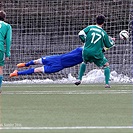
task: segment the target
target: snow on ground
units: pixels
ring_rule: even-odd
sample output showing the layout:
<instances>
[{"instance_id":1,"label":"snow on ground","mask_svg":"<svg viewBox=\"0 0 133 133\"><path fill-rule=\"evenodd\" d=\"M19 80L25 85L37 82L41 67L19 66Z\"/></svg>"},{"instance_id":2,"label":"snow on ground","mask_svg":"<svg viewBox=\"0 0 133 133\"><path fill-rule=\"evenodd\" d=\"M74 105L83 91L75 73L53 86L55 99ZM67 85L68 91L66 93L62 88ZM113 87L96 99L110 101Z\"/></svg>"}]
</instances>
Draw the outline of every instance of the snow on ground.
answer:
<instances>
[{"instance_id":1,"label":"snow on ground","mask_svg":"<svg viewBox=\"0 0 133 133\"><path fill-rule=\"evenodd\" d=\"M4 84L4 83L8 84L7 83L11 84L15 83L20 84L54 84L52 83L57 84L67 84L71 83L70 84L75 82L76 81L76 77L73 77L70 72L68 75L68 78L64 78L55 80L54 81L51 79L37 80L39 79L35 80L29 80L27 79L19 81L14 81L10 82L6 81L2 83ZM96 69L92 70L89 72L84 76L83 77L82 83L104 83L104 74L103 70L99 69ZM110 83L133 83L133 78L129 78L128 76L122 74L118 74L116 71L112 71L110 75Z\"/></svg>"}]
</instances>

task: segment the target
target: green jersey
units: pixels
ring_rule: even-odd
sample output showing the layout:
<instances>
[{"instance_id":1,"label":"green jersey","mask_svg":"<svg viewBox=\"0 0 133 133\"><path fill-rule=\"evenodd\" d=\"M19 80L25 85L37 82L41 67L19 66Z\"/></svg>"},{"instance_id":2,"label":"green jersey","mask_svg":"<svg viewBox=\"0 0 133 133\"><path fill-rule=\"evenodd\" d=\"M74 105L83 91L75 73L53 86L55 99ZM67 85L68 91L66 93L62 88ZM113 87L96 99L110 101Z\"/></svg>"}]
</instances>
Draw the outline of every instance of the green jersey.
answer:
<instances>
[{"instance_id":1,"label":"green jersey","mask_svg":"<svg viewBox=\"0 0 133 133\"><path fill-rule=\"evenodd\" d=\"M79 36L81 40L84 44L83 54L83 58L85 62L91 62L89 63L93 62L98 66L103 66L107 61L107 60L104 55L102 51L104 47L109 48L113 46L114 44L114 42L100 26L96 25L90 25L79 32Z\"/></svg>"},{"instance_id":2,"label":"green jersey","mask_svg":"<svg viewBox=\"0 0 133 133\"><path fill-rule=\"evenodd\" d=\"M103 47L109 48L113 46L114 45L114 41L109 38L107 34L102 28L97 25L91 25L82 30L79 34L79 36L83 43L85 43L84 48L90 50L88 51L92 51L90 52L94 54L99 54L99 51L101 54Z\"/></svg>"},{"instance_id":3,"label":"green jersey","mask_svg":"<svg viewBox=\"0 0 133 133\"><path fill-rule=\"evenodd\" d=\"M8 57L10 57L10 51L12 36L12 27L10 26L11 25L3 21L0 21L0 51L1 51L5 52L5 56Z\"/></svg>"}]
</instances>

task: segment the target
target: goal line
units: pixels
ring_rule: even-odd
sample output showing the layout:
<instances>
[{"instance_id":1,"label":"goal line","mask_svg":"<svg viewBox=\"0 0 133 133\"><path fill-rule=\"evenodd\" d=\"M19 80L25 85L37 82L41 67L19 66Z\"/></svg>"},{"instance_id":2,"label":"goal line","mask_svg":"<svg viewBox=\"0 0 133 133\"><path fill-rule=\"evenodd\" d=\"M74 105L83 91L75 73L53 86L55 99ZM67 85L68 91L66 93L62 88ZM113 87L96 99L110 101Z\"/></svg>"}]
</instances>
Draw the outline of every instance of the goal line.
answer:
<instances>
[{"instance_id":1,"label":"goal line","mask_svg":"<svg viewBox=\"0 0 133 133\"><path fill-rule=\"evenodd\" d=\"M17 129L22 130L60 130L65 129L63 130L68 129L133 129L133 126L74 126L72 127L0 127L0 130L4 130L2 129L7 130L19 130Z\"/></svg>"},{"instance_id":2,"label":"goal line","mask_svg":"<svg viewBox=\"0 0 133 133\"><path fill-rule=\"evenodd\" d=\"M46 95L56 94L65 95L63 94L70 95L76 95L74 94L81 95L79 94L84 95L82 94L86 95L99 94L129 94L133 93L133 91L131 90L73 90L71 91L65 90L61 91L3 91L2 94L7 95L32 95L36 94L37 95L41 95L45 94Z\"/></svg>"}]
</instances>

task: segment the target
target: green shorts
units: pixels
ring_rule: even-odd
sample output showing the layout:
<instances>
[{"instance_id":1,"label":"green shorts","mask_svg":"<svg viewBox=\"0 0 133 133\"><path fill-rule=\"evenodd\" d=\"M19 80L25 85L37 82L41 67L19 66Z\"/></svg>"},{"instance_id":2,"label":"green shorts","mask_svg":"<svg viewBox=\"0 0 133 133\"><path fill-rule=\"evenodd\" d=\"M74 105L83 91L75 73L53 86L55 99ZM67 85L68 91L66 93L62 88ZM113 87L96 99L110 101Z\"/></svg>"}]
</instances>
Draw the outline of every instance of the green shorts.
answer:
<instances>
[{"instance_id":1,"label":"green shorts","mask_svg":"<svg viewBox=\"0 0 133 133\"><path fill-rule=\"evenodd\" d=\"M93 63L92 62L99 67L101 67L105 65L108 61L102 52L96 55L97 54L93 54L93 53L86 50L84 50L82 54L82 55L84 62L88 63L87 62ZM90 53L91 53L91 54L90 55Z\"/></svg>"},{"instance_id":2,"label":"green shorts","mask_svg":"<svg viewBox=\"0 0 133 133\"><path fill-rule=\"evenodd\" d=\"M5 52L1 51L0 52L0 66L4 66L5 62Z\"/></svg>"}]
</instances>

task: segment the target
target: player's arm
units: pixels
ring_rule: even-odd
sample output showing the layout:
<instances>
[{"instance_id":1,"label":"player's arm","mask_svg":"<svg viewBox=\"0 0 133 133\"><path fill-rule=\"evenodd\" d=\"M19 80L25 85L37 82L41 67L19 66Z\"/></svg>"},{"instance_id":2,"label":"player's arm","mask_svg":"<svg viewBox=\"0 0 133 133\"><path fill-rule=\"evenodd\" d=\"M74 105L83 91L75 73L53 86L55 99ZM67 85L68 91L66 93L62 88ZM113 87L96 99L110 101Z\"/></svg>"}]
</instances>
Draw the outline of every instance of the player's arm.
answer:
<instances>
[{"instance_id":1,"label":"player's arm","mask_svg":"<svg viewBox=\"0 0 133 133\"><path fill-rule=\"evenodd\" d=\"M12 39L12 28L9 24L7 33L6 37L6 42L5 40L6 45L6 49L5 54L6 57L10 57L10 50Z\"/></svg>"},{"instance_id":2,"label":"player's arm","mask_svg":"<svg viewBox=\"0 0 133 133\"><path fill-rule=\"evenodd\" d=\"M106 48L110 48L114 46L115 46L115 38L113 38L109 36L106 34L104 36L104 44Z\"/></svg>"},{"instance_id":3,"label":"player's arm","mask_svg":"<svg viewBox=\"0 0 133 133\"><path fill-rule=\"evenodd\" d=\"M110 37L111 41L114 41L113 44L114 45L108 48L107 47L103 47L102 52L105 52L110 49L110 48L115 46L115 38L113 38L109 36L109 39Z\"/></svg>"},{"instance_id":4,"label":"player's arm","mask_svg":"<svg viewBox=\"0 0 133 133\"><path fill-rule=\"evenodd\" d=\"M80 39L83 43L85 43L88 31L89 31L89 26L80 31L78 35Z\"/></svg>"},{"instance_id":5,"label":"player's arm","mask_svg":"<svg viewBox=\"0 0 133 133\"><path fill-rule=\"evenodd\" d=\"M81 30L78 35L81 41L81 42L85 43L86 37L86 35L84 31L85 30Z\"/></svg>"}]
</instances>

